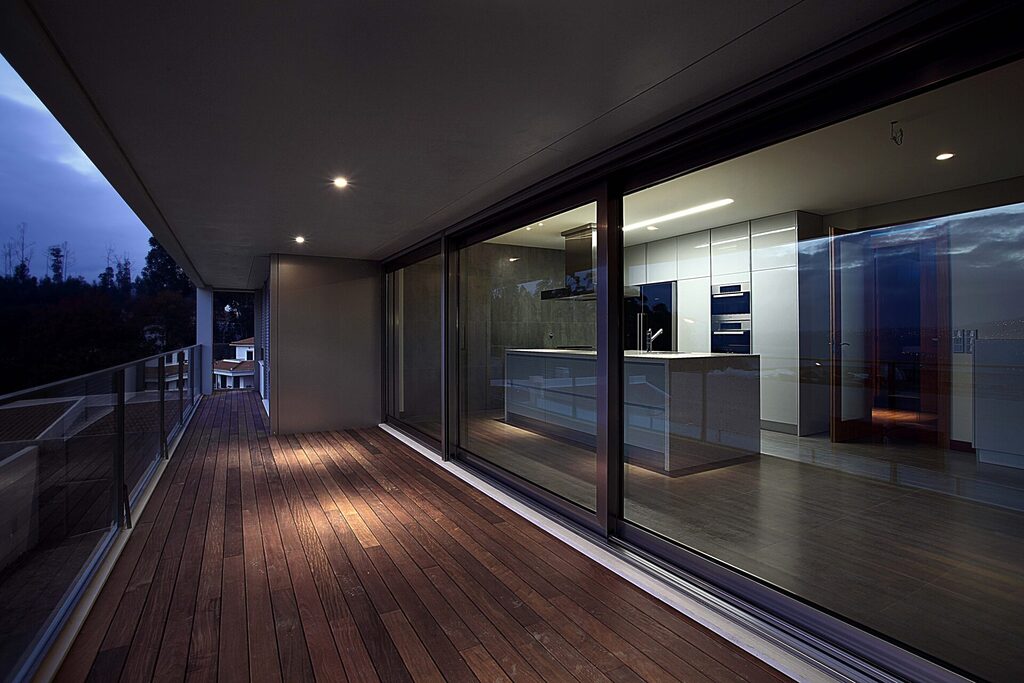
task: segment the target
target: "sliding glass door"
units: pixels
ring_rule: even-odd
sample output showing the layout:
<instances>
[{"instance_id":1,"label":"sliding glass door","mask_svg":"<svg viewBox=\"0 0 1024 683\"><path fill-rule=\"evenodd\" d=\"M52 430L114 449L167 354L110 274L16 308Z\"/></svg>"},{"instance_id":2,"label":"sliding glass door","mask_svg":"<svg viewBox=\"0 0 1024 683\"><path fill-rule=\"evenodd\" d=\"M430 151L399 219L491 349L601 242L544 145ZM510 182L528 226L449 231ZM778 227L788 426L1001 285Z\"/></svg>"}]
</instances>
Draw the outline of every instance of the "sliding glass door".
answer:
<instances>
[{"instance_id":1,"label":"sliding glass door","mask_svg":"<svg viewBox=\"0 0 1024 683\"><path fill-rule=\"evenodd\" d=\"M750 588L766 585L930 657L987 680L1008 681L1024 678L1024 662L1015 654L1024 631L1024 376L1024 157L1020 156L1022 101L1003 96L1024 80L1024 63L1018 62L735 159L624 196L624 341L623 536L700 572L710 563L751 579ZM908 121L902 146L879 133L893 121Z\"/></svg>"},{"instance_id":2,"label":"sliding glass door","mask_svg":"<svg viewBox=\"0 0 1024 683\"><path fill-rule=\"evenodd\" d=\"M405 267L394 270L387 275L388 307L389 314L387 400L388 417L439 444L442 436L441 411L442 394L441 385L441 302L442 258L440 254L435 254Z\"/></svg>"},{"instance_id":3,"label":"sliding glass door","mask_svg":"<svg viewBox=\"0 0 1024 683\"><path fill-rule=\"evenodd\" d=\"M459 251L459 445L462 451L549 493L591 511L596 505L595 461L597 416L596 403L596 288L597 204L592 202L574 209L538 219L487 240L467 246Z\"/></svg>"}]
</instances>

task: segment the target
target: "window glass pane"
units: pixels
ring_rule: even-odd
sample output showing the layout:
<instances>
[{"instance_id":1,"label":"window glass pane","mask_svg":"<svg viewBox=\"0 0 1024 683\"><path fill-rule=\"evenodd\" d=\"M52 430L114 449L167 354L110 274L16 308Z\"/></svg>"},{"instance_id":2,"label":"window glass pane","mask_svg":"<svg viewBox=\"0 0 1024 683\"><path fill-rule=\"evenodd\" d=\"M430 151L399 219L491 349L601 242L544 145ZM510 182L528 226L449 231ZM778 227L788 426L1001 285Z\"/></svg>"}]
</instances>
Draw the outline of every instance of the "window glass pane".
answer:
<instances>
[{"instance_id":1,"label":"window glass pane","mask_svg":"<svg viewBox=\"0 0 1024 683\"><path fill-rule=\"evenodd\" d=\"M625 519L985 679L1005 681L1024 679L1024 661L1017 654L1024 631L1024 165L1024 99L1009 96L1024 79L1024 66L1019 62L625 197Z\"/></svg>"},{"instance_id":2,"label":"window glass pane","mask_svg":"<svg viewBox=\"0 0 1024 683\"><path fill-rule=\"evenodd\" d=\"M441 438L441 300L442 257L440 254L388 274L389 305L392 325L390 331L390 375L388 405L390 415L427 436L437 440Z\"/></svg>"},{"instance_id":3,"label":"window glass pane","mask_svg":"<svg viewBox=\"0 0 1024 683\"><path fill-rule=\"evenodd\" d=\"M517 229L460 251L460 446L512 473L586 508L595 508L596 362L596 311L594 265L596 249L596 204L592 203Z\"/></svg>"}]
</instances>

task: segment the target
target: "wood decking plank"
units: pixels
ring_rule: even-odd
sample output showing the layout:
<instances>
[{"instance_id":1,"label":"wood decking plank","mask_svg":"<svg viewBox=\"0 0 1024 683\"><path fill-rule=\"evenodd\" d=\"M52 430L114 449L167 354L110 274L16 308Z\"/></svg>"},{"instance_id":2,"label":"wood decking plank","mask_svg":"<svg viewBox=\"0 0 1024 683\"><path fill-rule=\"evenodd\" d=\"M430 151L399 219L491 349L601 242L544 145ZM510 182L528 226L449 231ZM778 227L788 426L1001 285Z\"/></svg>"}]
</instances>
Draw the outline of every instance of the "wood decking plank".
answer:
<instances>
[{"instance_id":1,"label":"wood decking plank","mask_svg":"<svg viewBox=\"0 0 1024 683\"><path fill-rule=\"evenodd\" d=\"M180 448L57 676L60 681L102 680L335 681L564 681L781 680L785 677L546 534L376 428L282 436L269 434L263 407L254 392L230 391L209 396L200 405Z\"/></svg>"}]
</instances>

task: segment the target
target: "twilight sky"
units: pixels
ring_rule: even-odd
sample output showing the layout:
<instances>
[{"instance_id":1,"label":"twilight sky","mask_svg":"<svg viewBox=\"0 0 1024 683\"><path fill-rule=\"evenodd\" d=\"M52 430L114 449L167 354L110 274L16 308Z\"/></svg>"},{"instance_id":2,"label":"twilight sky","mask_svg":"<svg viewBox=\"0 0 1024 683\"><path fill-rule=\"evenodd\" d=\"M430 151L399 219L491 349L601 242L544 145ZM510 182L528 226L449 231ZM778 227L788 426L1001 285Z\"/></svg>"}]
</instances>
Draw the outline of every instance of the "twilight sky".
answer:
<instances>
[{"instance_id":1,"label":"twilight sky","mask_svg":"<svg viewBox=\"0 0 1024 683\"><path fill-rule=\"evenodd\" d=\"M73 257L69 274L92 280L106 267L108 246L120 255L127 253L132 262L133 274L138 274L144 264L150 233L57 121L5 60L0 56L0 245L14 236L19 223L26 222L26 241L34 244L31 272L38 277L46 273L46 247L65 241L69 243Z\"/></svg>"}]
</instances>

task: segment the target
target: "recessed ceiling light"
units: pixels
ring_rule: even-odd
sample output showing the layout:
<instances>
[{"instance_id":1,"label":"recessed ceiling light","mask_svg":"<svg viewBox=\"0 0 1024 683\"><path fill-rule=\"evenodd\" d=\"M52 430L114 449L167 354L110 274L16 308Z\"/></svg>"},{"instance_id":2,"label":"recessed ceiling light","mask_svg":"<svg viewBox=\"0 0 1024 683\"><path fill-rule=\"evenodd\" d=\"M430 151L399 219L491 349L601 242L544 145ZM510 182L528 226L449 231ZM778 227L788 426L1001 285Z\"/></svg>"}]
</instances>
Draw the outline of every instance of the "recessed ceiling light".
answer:
<instances>
[{"instance_id":1,"label":"recessed ceiling light","mask_svg":"<svg viewBox=\"0 0 1024 683\"><path fill-rule=\"evenodd\" d=\"M946 152L945 153L941 153L936 156L935 159L941 161L947 160L952 158L956 155L954 153Z\"/></svg>"},{"instance_id":2,"label":"recessed ceiling light","mask_svg":"<svg viewBox=\"0 0 1024 683\"><path fill-rule=\"evenodd\" d=\"M511 257L507 260L509 260L509 262L515 262L519 260L519 257Z\"/></svg>"},{"instance_id":3,"label":"recessed ceiling light","mask_svg":"<svg viewBox=\"0 0 1024 683\"><path fill-rule=\"evenodd\" d=\"M305 242L305 238L303 236L299 235L294 238L294 241L299 244L301 244Z\"/></svg>"},{"instance_id":4,"label":"recessed ceiling light","mask_svg":"<svg viewBox=\"0 0 1024 683\"><path fill-rule=\"evenodd\" d=\"M671 213L649 220L627 225L622 228L623 232L646 227L659 223L710 210L731 204L735 201L730 198L724 198Z\"/></svg>"},{"instance_id":5,"label":"recessed ceiling light","mask_svg":"<svg viewBox=\"0 0 1024 683\"><path fill-rule=\"evenodd\" d=\"M532 227L528 227L530 226L526 227L526 231L531 231L532 229Z\"/></svg>"},{"instance_id":6,"label":"recessed ceiling light","mask_svg":"<svg viewBox=\"0 0 1024 683\"><path fill-rule=\"evenodd\" d=\"M347 179L341 176L333 178L333 185L338 188L343 188L347 187L348 183Z\"/></svg>"},{"instance_id":7,"label":"recessed ceiling light","mask_svg":"<svg viewBox=\"0 0 1024 683\"><path fill-rule=\"evenodd\" d=\"M544 225L543 222L539 222L538 225L542 227Z\"/></svg>"},{"instance_id":8,"label":"recessed ceiling light","mask_svg":"<svg viewBox=\"0 0 1024 683\"><path fill-rule=\"evenodd\" d=\"M653 225L649 225L646 229L650 231L654 231L658 230L658 227Z\"/></svg>"}]
</instances>

